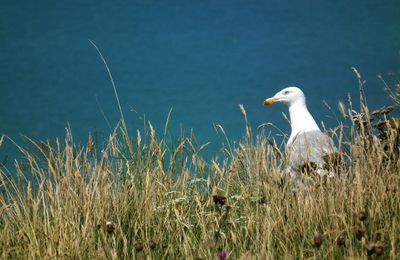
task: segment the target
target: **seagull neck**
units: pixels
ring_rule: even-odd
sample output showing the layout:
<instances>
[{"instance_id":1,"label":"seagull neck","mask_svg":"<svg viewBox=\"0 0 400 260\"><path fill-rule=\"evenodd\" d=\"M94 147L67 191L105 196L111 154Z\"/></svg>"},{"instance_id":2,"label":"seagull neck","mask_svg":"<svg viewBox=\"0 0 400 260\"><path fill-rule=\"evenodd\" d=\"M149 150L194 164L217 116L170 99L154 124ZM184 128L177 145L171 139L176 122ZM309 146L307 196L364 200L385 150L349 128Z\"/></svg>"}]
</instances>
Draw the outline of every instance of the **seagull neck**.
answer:
<instances>
[{"instance_id":1,"label":"seagull neck","mask_svg":"<svg viewBox=\"0 0 400 260\"><path fill-rule=\"evenodd\" d=\"M290 115L291 131L291 135L290 140L300 132L313 131L315 130L320 131L320 129L315 121L309 112L306 105L305 100L301 100L299 101L294 103L290 105L289 110Z\"/></svg>"}]
</instances>

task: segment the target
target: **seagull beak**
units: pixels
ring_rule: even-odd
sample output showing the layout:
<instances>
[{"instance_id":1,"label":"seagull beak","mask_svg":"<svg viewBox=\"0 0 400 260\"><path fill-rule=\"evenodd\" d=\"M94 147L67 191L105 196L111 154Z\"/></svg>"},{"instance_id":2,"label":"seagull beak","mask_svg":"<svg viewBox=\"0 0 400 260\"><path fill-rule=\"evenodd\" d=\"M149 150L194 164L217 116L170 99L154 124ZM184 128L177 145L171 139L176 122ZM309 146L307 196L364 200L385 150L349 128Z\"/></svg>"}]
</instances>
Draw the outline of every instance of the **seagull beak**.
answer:
<instances>
[{"instance_id":1,"label":"seagull beak","mask_svg":"<svg viewBox=\"0 0 400 260\"><path fill-rule=\"evenodd\" d=\"M280 99L273 97L271 98L265 99L263 103L266 107L267 106L280 101L278 100Z\"/></svg>"}]
</instances>

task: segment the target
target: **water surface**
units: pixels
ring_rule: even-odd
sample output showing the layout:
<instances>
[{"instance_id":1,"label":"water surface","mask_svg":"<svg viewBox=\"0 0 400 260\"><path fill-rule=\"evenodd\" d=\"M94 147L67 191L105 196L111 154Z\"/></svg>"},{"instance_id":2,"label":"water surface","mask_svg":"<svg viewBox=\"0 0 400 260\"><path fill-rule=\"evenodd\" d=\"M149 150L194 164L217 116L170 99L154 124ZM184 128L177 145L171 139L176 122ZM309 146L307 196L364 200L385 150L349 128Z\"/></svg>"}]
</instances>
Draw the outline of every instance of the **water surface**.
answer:
<instances>
[{"instance_id":1,"label":"water surface","mask_svg":"<svg viewBox=\"0 0 400 260\"><path fill-rule=\"evenodd\" d=\"M244 132L243 120L237 104L244 104L251 124L256 126L264 122L273 122L285 131L290 131L281 113L287 109L281 105L267 108L262 107L262 100L288 85L298 85L306 93L309 109L319 123L322 119L328 126L335 125L335 121L327 117L330 113L323 104L324 99L335 108L339 100L347 100L348 92L357 98L358 86L350 67L356 66L367 81L366 89L369 105L376 108L389 103L377 75L381 74L390 81L398 79L400 64L400 1L393 1L243 1L63 1L3 1L0 5L0 132L17 139L21 133L36 139L63 138L68 122L77 141L86 142L88 132L109 133L106 117L114 127L119 118L118 108L106 70L88 39L93 40L103 52L113 73L129 128L133 131L143 126L143 114L161 132L169 110L173 108L170 133L175 137L181 124L187 129L193 128L202 143L209 140L216 144L213 123L222 124L231 138L238 139ZM0 152L2 157L11 152L9 146L3 146Z\"/></svg>"}]
</instances>

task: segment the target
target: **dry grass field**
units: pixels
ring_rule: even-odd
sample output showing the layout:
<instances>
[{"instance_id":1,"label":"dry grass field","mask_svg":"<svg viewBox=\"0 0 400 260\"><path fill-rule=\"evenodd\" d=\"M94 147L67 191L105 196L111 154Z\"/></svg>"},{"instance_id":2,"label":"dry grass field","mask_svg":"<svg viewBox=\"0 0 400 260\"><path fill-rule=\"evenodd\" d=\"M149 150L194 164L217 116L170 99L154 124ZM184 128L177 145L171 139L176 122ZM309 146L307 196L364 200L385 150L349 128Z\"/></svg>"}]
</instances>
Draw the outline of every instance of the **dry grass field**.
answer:
<instances>
[{"instance_id":1,"label":"dry grass field","mask_svg":"<svg viewBox=\"0 0 400 260\"><path fill-rule=\"evenodd\" d=\"M171 145L165 141L164 129L159 133L148 123L145 131L129 131L123 118L105 144L90 135L86 145L77 145L69 128L65 140L42 141L30 140L31 146L19 147L24 159L14 161L14 165L0 168L0 258L5 259L300 259L308 258L325 259L365 259L369 258L400 259L400 164L399 160L400 122L397 116L400 103L400 84L387 89L394 106L371 112L363 101L359 109L353 108L351 101L339 105L338 127L328 130L341 152L331 165L340 173L336 178L323 178L308 170L301 176L309 183L299 189L289 177L283 181L285 158L271 136L257 135L247 122L245 111L245 136L235 145L228 141L221 147L220 158L205 160L201 154L206 145L198 144L193 135L183 135ZM3 136L0 143L13 141ZM217 130L223 134L223 127L216 126ZM11 171L16 173L16 178L10 178Z\"/></svg>"}]
</instances>

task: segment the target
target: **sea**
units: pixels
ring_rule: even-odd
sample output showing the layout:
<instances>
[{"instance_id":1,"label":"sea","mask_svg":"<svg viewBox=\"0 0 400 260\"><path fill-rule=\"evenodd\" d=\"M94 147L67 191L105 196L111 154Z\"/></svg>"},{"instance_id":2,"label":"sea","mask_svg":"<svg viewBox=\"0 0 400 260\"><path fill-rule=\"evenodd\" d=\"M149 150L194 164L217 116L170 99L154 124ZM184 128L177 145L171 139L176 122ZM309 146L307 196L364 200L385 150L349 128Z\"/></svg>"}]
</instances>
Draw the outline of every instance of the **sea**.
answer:
<instances>
[{"instance_id":1,"label":"sea","mask_svg":"<svg viewBox=\"0 0 400 260\"><path fill-rule=\"evenodd\" d=\"M264 108L262 101L287 86L299 86L306 95L308 108L318 123L328 128L336 126L341 119L337 102L347 104L350 96L356 109L359 103L359 83L351 67L356 68L361 75L370 109L375 109L392 103L383 89L400 81L400 0L344 0L332 1L310 0L299 1L255 0L192 0L68 1L38 1L18 0L0 2L0 134L7 136L0 147L0 160L4 166L12 169L14 160L22 157L15 144L24 146L30 140L65 140L66 128L71 128L75 143L87 143L89 133L104 141L117 125L121 115L111 80L105 66L91 41L98 47L107 63L113 78L128 130L134 136L150 122L161 137L170 111L168 136L172 140L177 139L182 128L187 135L193 130L199 144L211 143L202 153L206 156L214 156L225 140L215 126L220 124L231 142L239 141L245 133L245 122L238 104L246 108L247 118L255 134L259 125L270 123L275 125L263 129L265 135L279 138L279 133L290 133L290 127L284 115L288 113L286 107L279 104Z\"/></svg>"}]
</instances>

